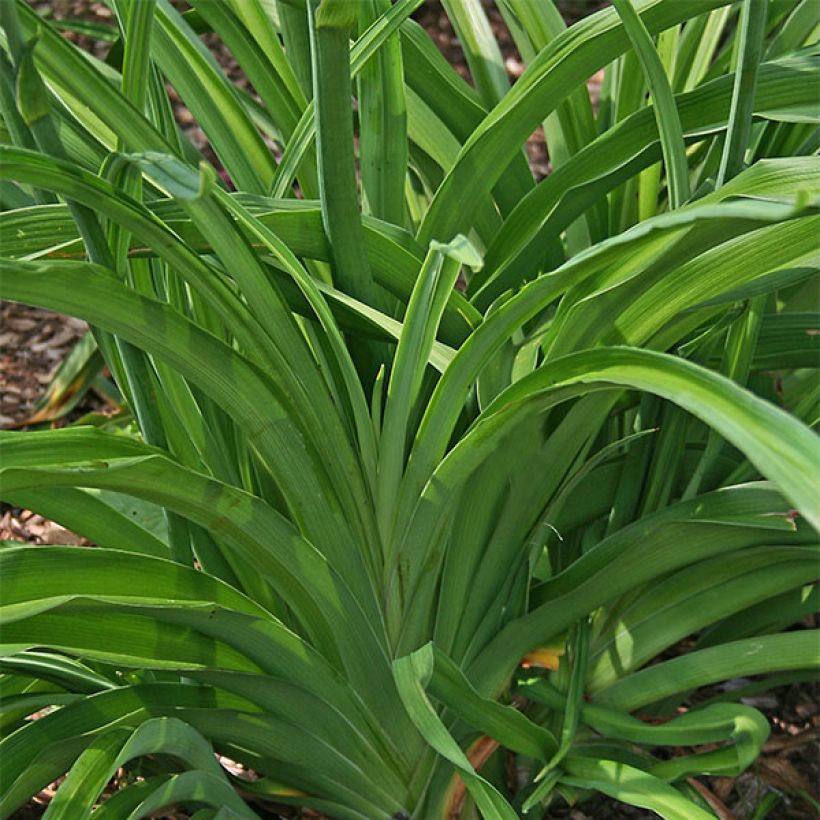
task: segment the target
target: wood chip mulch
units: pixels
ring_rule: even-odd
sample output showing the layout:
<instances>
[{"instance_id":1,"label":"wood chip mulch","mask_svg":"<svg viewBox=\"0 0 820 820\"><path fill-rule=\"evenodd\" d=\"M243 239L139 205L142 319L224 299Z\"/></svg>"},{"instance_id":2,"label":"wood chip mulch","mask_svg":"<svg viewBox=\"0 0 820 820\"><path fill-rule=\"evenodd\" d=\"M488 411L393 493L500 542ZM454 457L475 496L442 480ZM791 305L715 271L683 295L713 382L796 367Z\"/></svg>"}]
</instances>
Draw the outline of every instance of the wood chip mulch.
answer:
<instances>
[{"instance_id":1,"label":"wood chip mulch","mask_svg":"<svg viewBox=\"0 0 820 820\"><path fill-rule=\"evenodd\" d=\"M34 413L35 406L55 372L74 344L87 328L86 323L78 319L40 309L9 302L0 302L0 428L7 428L21 424Z\"/></svg>"}]
</instances>

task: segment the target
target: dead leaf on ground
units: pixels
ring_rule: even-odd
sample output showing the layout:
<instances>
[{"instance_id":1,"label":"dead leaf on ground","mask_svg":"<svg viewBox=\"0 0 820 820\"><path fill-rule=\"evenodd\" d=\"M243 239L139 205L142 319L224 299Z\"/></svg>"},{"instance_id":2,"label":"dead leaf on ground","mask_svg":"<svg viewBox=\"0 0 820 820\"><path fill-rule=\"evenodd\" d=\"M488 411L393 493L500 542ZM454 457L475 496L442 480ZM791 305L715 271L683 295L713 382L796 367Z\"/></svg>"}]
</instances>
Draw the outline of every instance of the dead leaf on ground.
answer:
<instances>
[{"instance_id":1,"label":"dead leaf on ground","mask_svg":"<svg viewBox=\"0 0 820 820\"><path fill-rule=\"evenodd\" d=\"M812 786L804 775L800 773L792 763L784 756L764 756L759 759L756 766L759 776L774 788L792 794L801 790L810 794L814 791Z\"/></svg>"}]
</instances>

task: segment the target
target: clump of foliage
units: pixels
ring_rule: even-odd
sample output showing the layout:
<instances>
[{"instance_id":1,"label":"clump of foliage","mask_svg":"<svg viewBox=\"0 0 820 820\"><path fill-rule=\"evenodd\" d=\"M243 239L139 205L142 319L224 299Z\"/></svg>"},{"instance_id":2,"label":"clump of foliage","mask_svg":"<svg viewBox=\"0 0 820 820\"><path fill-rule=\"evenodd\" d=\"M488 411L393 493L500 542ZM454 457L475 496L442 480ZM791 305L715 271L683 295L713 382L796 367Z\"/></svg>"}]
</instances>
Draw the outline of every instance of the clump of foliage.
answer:
<instances>
[{"instance_id":1,"label":"clump of foliage","mask_svg":"<svg viewBox=\"0 0 820 820\"><path fill-rule=\"evenodd\" d=\"M3 498L45 514L91 539L96 548L5 546L2 562L2 818L66 772L46 817L138 818L183 803L199 818L256 817L254 806L293 804L336 818L512 818L601 792L673 819L713 816L688 779L705 774L735 775L754 762L768 734L767 720L735 694L703 700L699 688L741 676L761 676L757 689L816 674L818 635L788 628L816 609L818 498L816 277L818 260L817 7L814 0L619 0L568 29L549 0L497 0L527 69L511 88L480 0L443 0L468 60L474 87L461 80L410 16L421 0L194 0L183 14L166 0L109 0L118 26L105 62L81 52L23 2L0 2L2 297L83 317L135 420L135 426L80 426L0 435ZM172 84L200 125L226 174L221 178L175 125L165 82ZM213 30L229 48L257 93L235 88L199 39ZM553 172L536 185L521 146L543 123ZM600 100L592 107L585 81L604 67ZM690 635L692 648L648 665ZM255 774L239 778L221 763L226 757ZM127 772L115 793L99 798L120 768Z\"/></svg>"}]
</instances>

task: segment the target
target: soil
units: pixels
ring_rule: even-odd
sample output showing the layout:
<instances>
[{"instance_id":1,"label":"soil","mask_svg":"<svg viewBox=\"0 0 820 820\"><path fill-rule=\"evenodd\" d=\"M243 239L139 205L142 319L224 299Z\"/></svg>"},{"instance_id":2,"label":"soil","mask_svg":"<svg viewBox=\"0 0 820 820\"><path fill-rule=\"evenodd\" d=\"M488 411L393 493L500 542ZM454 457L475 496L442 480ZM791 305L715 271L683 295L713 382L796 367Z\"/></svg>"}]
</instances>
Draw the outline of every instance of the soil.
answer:
<instances>
[{"instance_id":1,"label":"soil","mask_svg":"<svg viewBox=\"0 0 820 820\"><path fill-rule=\"evenodd\" d=\"M702 778L698 788L721 820L743 820L751 817L765 795L776 794L779 800L765 816L774 820L806 820L820 816L809 795L816 799L820 775L820 720L817 685L799 684L778 688L747 702L769 716L773 731L760 759L739 778ZM86 329L84 322L40 309L0 302L0 428L24 428L62 360ZM38 544L88 544L83 538L30 511L0 503L0 538ZM439 2L428 0L415 14L444 55L466 80L470 77L462 49ZM628 807L600 796L574 807L560 801L550 809L550 817L572 820L598 820L655 817L654 813ZM104 3L91 0L27 0L39 11L57 20L78 19L112 26L112 12ZM502 49L506 68L512 83L523 73L523 65L499 12L488 6L490 22ZM203 134L174 91L170 89L177 119L201 151L216 160ZM549 157L541 129L536 130L525 148L537 178L549 174ZM247 82L227 49L216 39L207 35L205 41L234 81L247 87ZM569 24L608 3L597 0L564 0L559 5ZM105 400L91 392L71 414L50 424L63 425L85 413L106 408ZM40 818L53 792L52 786L13 816L17 820ZM111 45L103 39L68 32L64 35L103 59ZM317 816L285 809L280 812L257 806L260 817L279 818ZM589 81L594 96L601 79L597 75ZM182 820L186 814L174 813L160 816Z\"/></svg>"},{"instance_id":2,"label":"soil","mask_svg":"<svg viewBox=\"0 0 820 820\"><path fill-rule=\"evenodd\" d=\"M65 357L88 328L85 322L53 312L14 303L0 302L0 428L9 428L22 425L35 414L37 404Z\"/></svg>"}]
</instances>

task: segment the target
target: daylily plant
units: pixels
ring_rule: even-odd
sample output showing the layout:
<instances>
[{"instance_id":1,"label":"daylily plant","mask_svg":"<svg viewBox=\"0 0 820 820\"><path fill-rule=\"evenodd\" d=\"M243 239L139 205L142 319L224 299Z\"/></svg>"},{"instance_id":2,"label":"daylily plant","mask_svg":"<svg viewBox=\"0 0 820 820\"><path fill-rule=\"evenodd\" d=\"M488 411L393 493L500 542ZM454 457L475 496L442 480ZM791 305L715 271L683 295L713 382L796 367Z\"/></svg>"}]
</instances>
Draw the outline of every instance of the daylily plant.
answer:
<instances>
[{"instance_id":1,"label":"daylily plant","mask_svg":"<svg viewBox=\"0 0 820 820\"><path fill-rule=\"evenodd\" d=\"M83 355L107 366L132 420L0 433L2 499L41 513L88 538L94 547L6 545L1 551L0 818L64 775L45 818L138 818L180 804L196 819L246 817L286 804L345 819L545 816L551 805L601 794L681 820L714 816L692 778L738 774L753 763L769 733L767 719L740 699L750 692L817 675L819 635L793 626L817 609L820 446L812 427L818 416L818 8L815 0L618 0L567 29L551 0L495 0L527 69L511 86L482 0L442 0L466 56L472 83L463 80L412 17L419 0L189 0L108 0L116 23L104 61L78 49L22 0L0 2L0 158L1 298L72 314L90 323ZM229 80L199 36L217 33L252 85L251 94ZM171 85L207 137L215 169L173 120ZM543 125L551 174L536 182L522 146ZM603 69L600 93L593 102L586 81ZM702 688L753 676L746 689Z\"/></svg>"}]
</instances>

